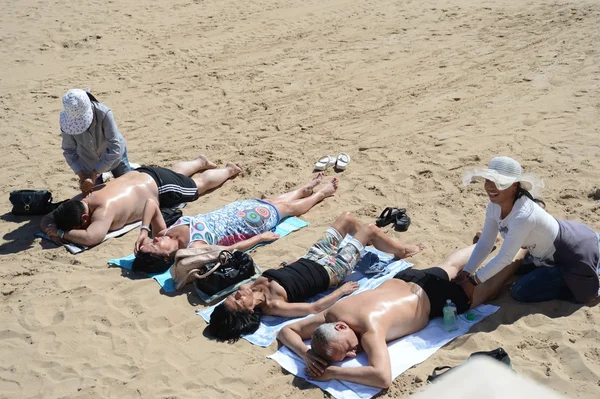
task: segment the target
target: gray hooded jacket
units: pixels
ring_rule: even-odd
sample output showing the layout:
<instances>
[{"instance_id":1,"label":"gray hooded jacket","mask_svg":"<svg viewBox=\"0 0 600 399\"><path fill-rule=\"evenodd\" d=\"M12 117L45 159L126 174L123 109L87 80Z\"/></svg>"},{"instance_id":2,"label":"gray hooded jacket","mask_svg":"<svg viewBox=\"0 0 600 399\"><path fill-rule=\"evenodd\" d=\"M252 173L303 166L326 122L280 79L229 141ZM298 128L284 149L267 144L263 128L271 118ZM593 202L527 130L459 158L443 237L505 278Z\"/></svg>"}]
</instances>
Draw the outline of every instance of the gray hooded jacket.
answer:
<instances>
[{"instance_id":1,"label":"gray hooded jacket","mask_svg":"<svg viewBox=\"0 0 600 399\"><path fill-rule=\"evenodd\" d=\"M83 133L76 135L72 135L62 132L62 144L63 154L67 162L75 173L83 171L89 174L94 170L100 173L110 171L119 165L126 148L125 143L125 139L119 131L114 119L113 113L108 107L101 103L91 102L94 109L94 115L93 120L89 128Z\"/></svg>"}]
</instances>

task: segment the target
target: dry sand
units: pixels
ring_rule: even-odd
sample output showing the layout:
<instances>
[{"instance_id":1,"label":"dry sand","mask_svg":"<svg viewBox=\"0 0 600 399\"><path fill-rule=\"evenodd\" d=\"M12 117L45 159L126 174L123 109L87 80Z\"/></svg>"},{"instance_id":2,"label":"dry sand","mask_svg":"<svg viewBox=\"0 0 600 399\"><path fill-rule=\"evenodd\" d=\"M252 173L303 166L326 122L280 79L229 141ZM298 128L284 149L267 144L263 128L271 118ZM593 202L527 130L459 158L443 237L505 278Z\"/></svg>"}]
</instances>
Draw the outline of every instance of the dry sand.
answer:
<instances>
[{"instance_id":1,"label":"dry sand","mask_svg":"<svg viewBox=\"0 0 600 399\"><path fill-rule=\"evenodd\" d=\"M204 153L221 164L231 159L243 165L247 174L186 207L185 214L201 213L240 198L276 193L309 179L314 162L321 156L345 151L353 156L351 165L342 175L339 193L304 216L311 226L254 253L256 261L267 268L299 256L343 209L370 223L385 206L406 206L414 221L408 233L390 233L410 242L425 241L428 250L413 259L418 268L433 264L455 248L466 245L483 221L486 198L480 186L460 187L464 168L484 165L496 154L511 155L545 179L548 210L557 217L583 221L600 230L599 193L600 59L600 4L595 0L547 1L501 0L492 1L290 0L175 0L171 1L127 0L70 2L2 0L0 22L0 132L1 142L0 267L2 277L0 303L0 397L143 397L322 398L323 391L286 373L265 357L277 349L275 344L265 350L242 341L233 345L213 343L204 336L205 322L193 312L200 306L195 295L164 296L154 280L128 278L117 268L107 268L106 260L131 253L136 233L131 233L75 257L32 238L39 221L10 216L8 193L17 188L49 188L59 200L75 195L76 180L61 155L58 119L62 96L70 87L88 87L113 110L133 162L165 165ZM461 363L472 351L503 347L510 353L516 371L570 397L600 397L600 310L556 301L535 305L516 304L506 293L496 303L503 305L499 312L394 381L385 397L404 397L424 386L425 377L436 365Z\"/></svg>"}]
</instances>

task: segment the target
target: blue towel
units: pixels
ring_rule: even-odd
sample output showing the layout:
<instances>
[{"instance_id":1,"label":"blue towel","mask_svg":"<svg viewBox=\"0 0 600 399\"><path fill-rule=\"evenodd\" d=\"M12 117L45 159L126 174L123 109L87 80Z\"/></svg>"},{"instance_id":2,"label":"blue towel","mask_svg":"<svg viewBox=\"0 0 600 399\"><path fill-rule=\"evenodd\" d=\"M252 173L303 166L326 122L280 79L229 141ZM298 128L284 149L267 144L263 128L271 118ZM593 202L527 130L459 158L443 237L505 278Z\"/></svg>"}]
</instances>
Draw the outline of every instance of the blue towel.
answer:
<instances>
[{"instance_id":1,"label":"blue towel","mask_svg":"<svg viewBox=\"0 0 600 399\"><path fill-rule=\"evenodd\" d=\"M391 278L402 270L412 266L413 265L403 260L394 261L389 255L371 247L367 247L366 252L357 265L353 273L347 277L345 281L357 281L361 287L351 295L354 295L363 291L375 288L385 281ZM244 339L258 346L267 347L276 339L277 334L284 326L299 320L302 318L288 318L273 316L263 316L258 330L252 334L243 336ZM208 322L216 304L215 306L196 312ZM307 302L313 302L330 293L333 289L307 300ZM344 245L343 241L340 247Z\"/></svg>"},{"instance_id":2,"label":"blue towel","mask_svg":"<svg viewBox=\"0 0 600 399\"><path fill-rule=\"evenodd\" d=\"M162 273L156 274L149 274L149 276L155 279L165 292L172 292L176 291L176 285L173 281L171 276L170 269L168 270ZM125 269L131 270L135 257L134 253L127 256L117 259L112 259L108 261L108 265L121 267Z\"/></svg>"},{"instance_id":3,"label":"blue towel","mask_svg":"<svg viewBox=\"0 0 600 399\"><path fill-rule=\"evenodd\" d=\"M275 231L280 237L284 237L292 232L307 226L309 223L298 218L294 217L290 217L283 220L276 226ZM158 274L151 274L150 276L158 282L165 292L174 292L176 284L175 285L171 277L170 269L165 272ZM116 266L131 270L135 255L133 254L117 259L112 259L107 262L110 265ZM248 251L252 250L262 245L265 245L269 243L261 243L248 250Z\"/></svg>"},{"instance_id":4,"label":"blue towel","mask_svg":"<svg viewBox=\"0 0 600 399\"><path fill-rule=\"evenodd\" d=\"M289 217L284 219L277 225L275 229L275 233L279 234L280 238L284 237L293 232L305 227L309 225L309 223L299 218L295 217ZM258 247L269 244L271 242L261 242L247 251L250 251Z\"/></svg>"}]
</instances>

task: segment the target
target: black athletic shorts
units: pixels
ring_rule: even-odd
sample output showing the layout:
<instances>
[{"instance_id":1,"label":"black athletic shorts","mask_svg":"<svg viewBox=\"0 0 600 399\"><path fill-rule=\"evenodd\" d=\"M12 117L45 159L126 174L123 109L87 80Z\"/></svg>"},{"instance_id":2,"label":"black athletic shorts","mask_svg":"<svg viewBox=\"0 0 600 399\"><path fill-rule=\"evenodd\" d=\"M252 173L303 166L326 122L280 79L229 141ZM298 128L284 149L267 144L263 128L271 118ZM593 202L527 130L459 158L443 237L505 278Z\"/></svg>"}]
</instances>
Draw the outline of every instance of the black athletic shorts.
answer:
<instances>
[{"instance_id":1,"label":"black athletic shorts","mask_svg":"<svg viewBox=\"0 0 600 399\"><path fill-rule=\"evenodd\" d=\"M199 196L198 189L194 180L189 177L165 168L159 167L143 166L136 169L136 171L148 174L152 177L158 186L159 200L159 208L171 208L181 203L191 202L196 200Z\"/></svg>"},{"instance_id":2,"label":"black athletic shorts","mask_svg":"<svg viewBox=\"0 0 600 399\"><path fill-rule=\"evenodd\" d=\"M458 314L464 313L470 308L469 299L462 288L457 284L451 281L446 271L439 267L433 267L428 269L420 270L410 268L399 272L394 278L419 285L427 295L431 303L430 319L443 316L443 308L447 299L449 299L455 304Z\"/></svg>"}]
</instances>

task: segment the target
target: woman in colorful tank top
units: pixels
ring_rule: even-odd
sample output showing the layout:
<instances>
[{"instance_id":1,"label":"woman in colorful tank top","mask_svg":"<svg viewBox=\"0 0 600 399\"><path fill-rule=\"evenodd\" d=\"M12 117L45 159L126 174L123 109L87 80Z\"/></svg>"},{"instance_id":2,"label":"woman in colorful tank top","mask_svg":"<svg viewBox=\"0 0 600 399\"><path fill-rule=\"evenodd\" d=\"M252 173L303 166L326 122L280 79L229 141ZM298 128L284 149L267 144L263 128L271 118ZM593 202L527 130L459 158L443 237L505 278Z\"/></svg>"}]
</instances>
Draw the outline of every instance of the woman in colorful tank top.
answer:
<instances>
[{"instance_id":1,"label":"woman in colorful tank top","mask_svg":"<svg viewBox=\"0 0 600 399\"><path fill-rule=\"evenodd\" d=\"M274 231L279 222L286 217L302 215L323 199L333 195L337 189L338 179L333 179L316 190L316 186L320 184L323 176L319 173L315 178L303 186L291 192L273 198L243 200L234 202L211 212L194 216L182 216L172 227L167 228L157 203L153 200L148 200L145 205L140 234L134 249L136 256L133 267L137 271L158 272L167 270L172 263L177 250L184 248L196 248L208 245L220 246L230 251L235 249L245 251L263 242L271 242L279 237ZM148 238L150 230L159 232L152 239Z\"/></svg>"}]
</instances>

